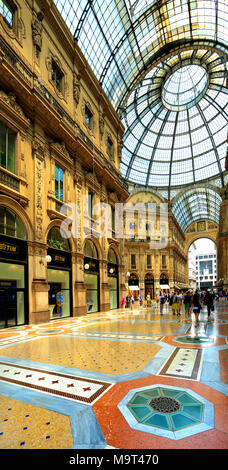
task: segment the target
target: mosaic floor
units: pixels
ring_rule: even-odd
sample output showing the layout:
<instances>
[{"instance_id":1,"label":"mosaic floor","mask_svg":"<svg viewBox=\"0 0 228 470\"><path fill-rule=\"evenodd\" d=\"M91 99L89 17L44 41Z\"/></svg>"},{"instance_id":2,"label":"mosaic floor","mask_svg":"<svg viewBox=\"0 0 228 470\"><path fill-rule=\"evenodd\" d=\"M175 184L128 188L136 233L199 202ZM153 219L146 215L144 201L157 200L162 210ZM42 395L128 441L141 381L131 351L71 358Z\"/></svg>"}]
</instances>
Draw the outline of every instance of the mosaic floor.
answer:
<instances>
[{"instance_id":1,"label":"mosaic floor","mask_svg":"<svg viewBox=\"0 0 228 470\"><path fill-rule=\"evenodd\" d=\"M166 305L162 317L154 306L148 309L135 305L133 311L121 309L74 318L53 321L42 325L29 325L0 331L0 449L202 449L228 449L228 303L221 300L209 322L205 311L201 311L199 326L195 326L193 315L187 318L184 313L176 318Z\"/></svg>"}]
</instances>

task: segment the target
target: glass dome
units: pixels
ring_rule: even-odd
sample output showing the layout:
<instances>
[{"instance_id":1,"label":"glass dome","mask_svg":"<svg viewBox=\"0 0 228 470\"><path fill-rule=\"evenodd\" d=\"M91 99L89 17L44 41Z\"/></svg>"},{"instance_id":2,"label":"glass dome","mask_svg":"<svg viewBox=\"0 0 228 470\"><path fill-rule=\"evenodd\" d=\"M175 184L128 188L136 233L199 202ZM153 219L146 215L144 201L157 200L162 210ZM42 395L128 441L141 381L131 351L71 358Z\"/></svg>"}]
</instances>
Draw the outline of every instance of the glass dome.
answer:
<instances>
[{"instance_id":1,"label":"glass dome","mask_svg":"<svg viewBox=\"0 0 228 470\"><path fill-rule=\"evenodd\" d=\"M59 0L54 0L56 5L86 60L89 64L102 88L115 109L121 115L126 131L124 137L121 168L123 178L129 182L157 188L170 194L173 189L208 179L220 178L219 186L224 186L225 161L227 141L228 93L226 86L226 69L228 38L228 4L223 0L203 2L199 0L167 0L163 2L155 0Z\"/></svg>"},{"instance_id":2,"label":"glass dome","mask_svg":"<svg viewBox=\"0 0 228 470\"><path fill-rule=\"evenodd\" d=\"M216 52L200 50L184 51L169 57L151 70L129 96L127 104L123 114L125 129L121 168L123 177L130 182L152 187L177 187L199 182L214 177L219 174L222 180L225 166L227 139L228 93L226 86L226 63L224 58Z\"/></svg>"},{"instance_id":3,"label":"glass dome","mask_svg":"<svg viewBox=\"0 0 228 470\"><path fill-rule=\"evenodd\" d=\"M208 85L209 81L209 77L207 71L202 67L198 65L187 65L180 68L171 74L167 79L164 84L162 88L162 101L165 107L172 110L176 111L189 108L197 103L200 99L204 93Z\"/></svg>"}]
</instances>

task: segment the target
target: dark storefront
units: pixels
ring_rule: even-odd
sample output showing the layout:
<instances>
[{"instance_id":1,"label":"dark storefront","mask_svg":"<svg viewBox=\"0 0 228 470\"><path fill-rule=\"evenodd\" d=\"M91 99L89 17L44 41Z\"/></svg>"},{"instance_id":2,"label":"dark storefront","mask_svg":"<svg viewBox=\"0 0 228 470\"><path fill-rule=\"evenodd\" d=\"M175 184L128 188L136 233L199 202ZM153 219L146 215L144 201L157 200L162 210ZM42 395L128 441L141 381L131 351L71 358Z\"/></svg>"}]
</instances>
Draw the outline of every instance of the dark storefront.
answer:
<instances>
[{"instance_id":1,"label":"dark storefront","mask_svg":"<svg viewBox=\"0 0 228 470\"><path fill-rule=\"evenodd\" d=\"M0 234L0 328L4 328L22 325L28 322L28 267L27 244L26 240L19 240L12 237Z\"/></svg>"},{"instance_id":2,"label":"dark storefront","mask_svg":"<svg viewBox=\"0 0 228 470\"><path fill-rule=\"evenodd\" d=\"M48 243L49 247L46 254L51 257L48 265L49 303L50 319L63 318L71 316L72 308L72 261L69 243L67 239L62 238L58 227L53 227L49 233L48 238Z\"/></svg>"}]
</instances>

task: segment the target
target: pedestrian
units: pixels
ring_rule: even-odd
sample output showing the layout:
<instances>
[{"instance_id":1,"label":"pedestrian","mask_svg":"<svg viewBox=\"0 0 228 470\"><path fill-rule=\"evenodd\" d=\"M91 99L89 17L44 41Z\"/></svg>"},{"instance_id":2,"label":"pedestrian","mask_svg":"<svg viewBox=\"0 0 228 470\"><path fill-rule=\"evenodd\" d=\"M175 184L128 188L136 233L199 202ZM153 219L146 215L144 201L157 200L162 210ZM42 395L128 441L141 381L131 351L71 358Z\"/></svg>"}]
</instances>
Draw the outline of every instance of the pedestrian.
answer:
<instances>
[{"instance_id":1,"label":"pedestrian","mask_svg":"<svg viewBox=\"0 0 228 470\"><path fill-rule=\"evenodd\" d=\"M151 306L150 305L150 294L148 293L146 298L147 302L147 307Z\"/></svg>"},{"instance_id":2,"label":"pedestrian","mask_svg":"<svg viewBox=\"0 0 228 470\"><path fill-rule=\"evenodd\" d=\"M180 316L180 312L182 301L182 297L183 297L180 291L179 291L176 297L176 308L177 316Z\"/></svg>"},{"instance_id":3,"label":"pedestrian","mask_svg":"<svg viewBox=\"0 0 228 470\"><path fill-rule=\"evenodd\" d=\"M186 315L190 316L191 300L191 296L189 291L188 290L184 298L185 314Z\"/></svg>"},{"instance_id":4,"label":"pedestrian","mask_svg":"<svg viewBox=\"0 0 228 470\"><path fill-rule=\"evenodd\" d=\"M202 308L202 306L200 296L198 289L197 289L194 294L192 302L193 302L193 312L195 316L195 326L198 326L199 324L199 317L200 311Z\"/></svg>"},{"instance_id":5,"label":"pedestrian","mask_svg":"<svg viewBox=\"0 0 228 470\"><path fill-rule=\"evenodd\" d=\"M124 308L126 303L126 301L124 297L121 302L122 307Z\"/></svg>"},{"instance_id":6,"label":"pedestrian","mask_svg":"<svg viewBox=\"0 0 228 470\"><path fill-rule=\"evenodd\" d=\"M173 296L172 311L173 315L175 315L176 314L178 309L177 295L175 292Z\"/></svg>"},{"instance_id":7,"label":"pedestrian","mask_svg":"<svg viewBox=\"0 0 228 470\"><path fill-rule=\"evenodd\" d=\"M208 289L204 299L204 303L207 307L208 316L208 320L210 317L211 309L212 311L214 307L213 300L213 294L212 294L210 289Z\"/></svg>"},{"instance_id":8,"label":"pedestrian","mask_svg":"<svg viewBox=\"0 0 228 470\"><path fill-rule=\"evenodd\" d=\"M163 311L164 305L166 300L164 294L162 294L159 296L160 310L160 314L163 315Z\"/></svg>"}]
</instances>

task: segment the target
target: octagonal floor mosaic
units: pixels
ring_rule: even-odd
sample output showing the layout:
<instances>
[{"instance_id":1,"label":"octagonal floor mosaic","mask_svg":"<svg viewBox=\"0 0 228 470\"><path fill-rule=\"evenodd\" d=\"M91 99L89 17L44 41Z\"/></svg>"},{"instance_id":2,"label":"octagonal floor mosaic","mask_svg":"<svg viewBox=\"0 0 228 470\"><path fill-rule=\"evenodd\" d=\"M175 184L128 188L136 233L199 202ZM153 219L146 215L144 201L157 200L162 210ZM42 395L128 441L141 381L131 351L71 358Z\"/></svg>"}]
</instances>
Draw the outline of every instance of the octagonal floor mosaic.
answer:
<instances>
[{"instance_id":1,"label":"octagonal floor mosaic","mask_svg":"<svg viewBox=\"0 0 228 470\"><path fill-rule=\"evenodd\" d=\"M143 388L137 391L131 391L119 405L119 408L130 426L141 431L152 433L173 439L179 439L213 428L213 419L214 413L212 404L192 391L184 389L157 385L150 388Z\"/></svg>"}]
</instances>

